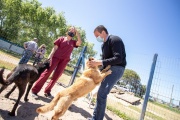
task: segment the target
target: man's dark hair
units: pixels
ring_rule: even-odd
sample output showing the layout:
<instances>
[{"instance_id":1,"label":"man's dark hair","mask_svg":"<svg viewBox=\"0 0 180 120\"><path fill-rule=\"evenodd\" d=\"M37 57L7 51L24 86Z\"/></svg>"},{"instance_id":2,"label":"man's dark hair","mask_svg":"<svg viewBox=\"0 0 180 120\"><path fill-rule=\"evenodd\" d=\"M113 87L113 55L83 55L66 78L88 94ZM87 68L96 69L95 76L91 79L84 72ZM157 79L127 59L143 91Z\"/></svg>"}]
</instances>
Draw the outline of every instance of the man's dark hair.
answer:
<instances>
[{"instance_id":1,"label":"man's dark hair","mask_svg":"<svg viewBox=\"0 0 180 120\"><path fill-rule=\"evenodd\" d=\"M103 31L107 32L105 33L108 34L108 32L106 28L102 25L100 25L96 27L94 31L94 32L97 31L100 33L102 33L102 31Z\"/></svg>"}]
</instances>

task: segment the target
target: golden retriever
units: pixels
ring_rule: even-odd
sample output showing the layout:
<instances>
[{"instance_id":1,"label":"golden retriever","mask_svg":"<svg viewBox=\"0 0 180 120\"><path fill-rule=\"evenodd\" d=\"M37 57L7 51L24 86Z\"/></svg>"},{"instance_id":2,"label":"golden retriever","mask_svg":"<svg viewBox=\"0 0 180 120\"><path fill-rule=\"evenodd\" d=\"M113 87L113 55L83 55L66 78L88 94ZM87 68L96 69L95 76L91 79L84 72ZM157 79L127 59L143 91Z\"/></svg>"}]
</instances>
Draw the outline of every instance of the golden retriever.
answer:
<instances>
[{"instance_id":1,"label":"golden retriever","mask_svg":"<svg viewBox=\"0 0 180 120\"><path fill-rule=\"evenodd\" d=\"M105 69L100 72L98 66L90 67L88 64L89 61L94 60L93 58L89 58L89 59L86 63L87 68L86 69L83 73L77 80L74 84L67 88L59 92L50 103L44 106L37 108L36 111L38 113L44 113L49 111L54 110L55 113L54 114L51 119L52 120L58 120L58 118L62 116L67 110L72 103L74 101L80 97L84 96L85 95L92 91L96 86L97 85L108 75L111 74L110 66L107 66Z\"/></svg>"}]
</instances>

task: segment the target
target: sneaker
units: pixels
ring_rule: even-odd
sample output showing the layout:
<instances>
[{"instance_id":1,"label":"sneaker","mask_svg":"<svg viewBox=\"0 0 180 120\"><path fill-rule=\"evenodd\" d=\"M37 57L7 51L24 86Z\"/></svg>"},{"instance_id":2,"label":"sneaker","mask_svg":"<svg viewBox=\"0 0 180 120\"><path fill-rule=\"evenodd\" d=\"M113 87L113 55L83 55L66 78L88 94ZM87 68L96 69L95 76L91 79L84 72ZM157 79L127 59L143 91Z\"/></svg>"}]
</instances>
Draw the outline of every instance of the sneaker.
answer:
<instances>
[{"instance_id":1,"label":"sneaker","mask_svg":"<svg viewBox=\"0 0 180 120\"><path fill-rule=\"evenodd\" d=\"M34 93L32 92L31 96L36 99L38 98L38 97L37 93Z\"/></svg>"},{"instance_id":2,"label":"sneaker","mask_svg":"<svg viewBox=\"0 0 180 120\"><path fill-rule=\"evenodd\" d=\"M51 98L55 98L50 94L52 93L45 93L45 95L44 93L45 97L53 99Z\"/></svg>"}]
</instances>

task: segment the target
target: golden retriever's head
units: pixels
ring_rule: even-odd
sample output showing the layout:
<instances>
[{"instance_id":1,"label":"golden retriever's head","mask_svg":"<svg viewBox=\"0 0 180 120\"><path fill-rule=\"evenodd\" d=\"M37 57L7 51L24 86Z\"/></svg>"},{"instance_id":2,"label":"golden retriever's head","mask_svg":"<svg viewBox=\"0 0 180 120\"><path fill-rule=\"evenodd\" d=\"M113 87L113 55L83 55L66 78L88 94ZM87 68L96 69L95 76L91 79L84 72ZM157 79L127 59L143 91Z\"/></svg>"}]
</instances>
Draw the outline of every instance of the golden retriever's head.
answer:
<instances>
[{"instance_id":1,"label":"golden retriever's head","mask_svg":"<svg viewBox=\"0 0 180 120\"><path fill-rule=\"evenodd\" d=\"M99 67L97 66L91 66L90 67L89 62L95 59L92 57L88 58L88 60L86 62L86 68L89 69L91 68L96 69Z\"/></svg>"}]
</instances>

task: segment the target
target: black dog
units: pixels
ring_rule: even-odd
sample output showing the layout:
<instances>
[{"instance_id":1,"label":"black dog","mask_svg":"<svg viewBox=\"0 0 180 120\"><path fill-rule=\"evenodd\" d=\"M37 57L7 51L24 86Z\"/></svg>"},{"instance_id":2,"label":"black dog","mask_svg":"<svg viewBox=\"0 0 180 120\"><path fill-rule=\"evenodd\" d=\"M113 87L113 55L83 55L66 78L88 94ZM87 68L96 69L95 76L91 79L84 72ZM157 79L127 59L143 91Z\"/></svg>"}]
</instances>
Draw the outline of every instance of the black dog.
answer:
<instances>
[{"instance_id":1,"label":"black dog","mask_svg":"<svg viewBox=\"0 0 180 120\"><path fill-rule=\"evenodd\" d=\"M4 68L0 70L0 82L2 85L2 87L0 89L0 93L9 85L14 82L15 84L11 90L4 96L7 98L9 98L10 94L14 91L17 86L19 90L19 92L18 98L11 112L9 112L10 117L11 116L15 116L15 112L20 100L24 93L28 82L28 86L24 99L24 101L28 101L27 97L28 97L29 92L33 85L33 84L39 77L44 70L49 68L49 61L47 60L43 62L38 64L39 65L34 66L27 64L20 64L16 67L7 75L7 79L5 80L4 81L3 76Z\"/></svg>"}]
</instances>

